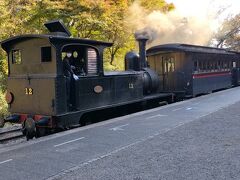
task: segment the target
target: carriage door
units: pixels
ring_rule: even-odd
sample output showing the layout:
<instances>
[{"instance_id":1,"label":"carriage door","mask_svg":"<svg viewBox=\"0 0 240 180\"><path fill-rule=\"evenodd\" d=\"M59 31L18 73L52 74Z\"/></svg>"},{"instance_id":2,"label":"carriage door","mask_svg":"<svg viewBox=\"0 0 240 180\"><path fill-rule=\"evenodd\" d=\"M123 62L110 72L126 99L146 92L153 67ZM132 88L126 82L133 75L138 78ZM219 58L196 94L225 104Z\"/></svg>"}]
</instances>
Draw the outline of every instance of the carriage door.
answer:
<instances>
[{"instance_id":1,"label":"carriage door","mask_svg":"<svg viewBox=\"0 0 240 180\"><path fill-rule=\"evenodd\" d=\"M175 67L175 63L174 58L169 56L165 56L164 58L163 56L163 62L162 60L163 66L163 87L164 91L168 91L172 90L171 91L175 89L174 76Z\"/></svg>"}]
</instances>

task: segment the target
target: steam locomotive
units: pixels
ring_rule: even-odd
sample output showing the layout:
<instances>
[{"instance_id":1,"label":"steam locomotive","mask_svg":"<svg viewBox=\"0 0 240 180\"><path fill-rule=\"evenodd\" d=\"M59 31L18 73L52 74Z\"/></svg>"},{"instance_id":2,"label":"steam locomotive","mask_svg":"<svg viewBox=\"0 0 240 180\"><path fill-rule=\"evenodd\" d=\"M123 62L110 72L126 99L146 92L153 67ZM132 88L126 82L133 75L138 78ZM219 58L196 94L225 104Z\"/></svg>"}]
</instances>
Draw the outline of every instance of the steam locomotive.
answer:
<instances>
[{"instance_id":1,"label":"steam locomotive","mask_svg":"<svg viewBox=\"0 0 240 180\"><path fill-rule=\"evenodd\" d=\"M9 106L9 110L12 114L4 120L17 123L22 123L23 132L28 139L41 135L47 129L65 128L75 124L79 124L83 114L103 109L155 99L170 101L172 98L172 93L159 93L158 89L160 82L157 73L151 69L147 67L145 45L147 39L139 39L140 51L140 59L136 53L131 52L126 55L126 71L120 72L104 72L103 67L103 52L105 48L112 46L112 43L78 38L70 38L71 34L66 28L61 21L52 21L45 24L50 33L45 35L22 35L10 38L1 43L2 47L8 54L8 66L9 72L6 99ZM64 74L64 67L63 59L67 51L71 51L73 55L72 60L75 64L76 69L75 74L78 78L69 80ZM83 69L84 73L80 73L79 69Z\"/></svg>"},{"instance_id":2,"label":"steam locomotive","mask_svg":"<svg viewBox=\"0 0 240 180\"><path fill-rule=\"evenodd\" d=\"M179 44L158 46L145 50L147 38L141 37L137 39L139 43L139 54L132 52L127 53L125 59L125 71L119 72L104 72L103 65L103 59L104 49L113 45L111 43L78 38L70 38L71 34L67 29L62 22L57 20L49 22L45 24L46 28L50 31L50 34L36 35L22 35L10 38L2 42L1 45L8 55L8 81L6 98L11 115L4 119L7 121L17 123L22 123L23 132L28 139L44 135L47 130L51 129L64 128L81 123L81 118L84 114L104 109L109 109L125 105L131 106L132 104L144 102L152 100L172 102L175 96L194 96L198 94L229 87L233 85L238 85L239 69L239 54L235 52L230 52L223 50ZM70 50L72 53L72 61L75 67L74 74L78 78L69 78L65 76L63 59ZM225 69L225 65L217 61L225 61L228 65ZM205 64L211 61L211 65Z\"/></svg>"}]
</instances>

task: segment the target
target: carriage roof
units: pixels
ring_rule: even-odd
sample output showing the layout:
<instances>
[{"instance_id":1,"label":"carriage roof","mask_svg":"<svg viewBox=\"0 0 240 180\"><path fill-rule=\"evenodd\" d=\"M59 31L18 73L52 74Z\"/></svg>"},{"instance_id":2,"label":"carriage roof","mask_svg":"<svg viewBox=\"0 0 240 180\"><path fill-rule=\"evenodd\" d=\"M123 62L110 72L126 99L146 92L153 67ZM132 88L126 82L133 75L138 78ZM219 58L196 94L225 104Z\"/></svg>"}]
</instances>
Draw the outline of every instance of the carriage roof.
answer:
<instances>
[{"instance_id":1,"label":"carriage roof","mask_svg":"<svg viewBox=\"0 0 240 180\"><path fill-rule=\"evenodd\" d=\"M204 53L221 54L239 54L239 52L230 51L226 49L218 48L203 46L194 45L184 44L176 43L174 44L164 44L152 47L147 50L147 53L148 55L157 54L161 52L185 52Z\"/></svg>"}]
</instances>

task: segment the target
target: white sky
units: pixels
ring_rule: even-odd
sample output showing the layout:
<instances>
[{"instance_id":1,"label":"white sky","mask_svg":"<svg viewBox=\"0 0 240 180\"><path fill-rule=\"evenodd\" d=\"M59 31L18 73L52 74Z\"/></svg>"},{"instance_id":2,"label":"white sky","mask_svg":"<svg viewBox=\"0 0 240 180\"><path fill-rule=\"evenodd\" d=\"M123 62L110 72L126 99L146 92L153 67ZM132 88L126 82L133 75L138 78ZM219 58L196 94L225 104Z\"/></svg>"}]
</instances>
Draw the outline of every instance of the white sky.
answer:
<instances>
[{"instance_id":1,"label":"white sky","mask_svg":"<svg viewBox=\"0 0 240 180\"><path fill-rule=\"evenodd\" d=\"M215 28L221 24L223 20L224 19L234 14L240 13L240 0L165 0L170 3L171 1L176 6L176 10L180 12L183 16L193 16L204 19L209 18L217 19L216 20L214 27L215 25ZM222 8L226 8L224 12L220 14L218 13L217 13L220 9L224 9Z\"/></svg>"}]
</instances>

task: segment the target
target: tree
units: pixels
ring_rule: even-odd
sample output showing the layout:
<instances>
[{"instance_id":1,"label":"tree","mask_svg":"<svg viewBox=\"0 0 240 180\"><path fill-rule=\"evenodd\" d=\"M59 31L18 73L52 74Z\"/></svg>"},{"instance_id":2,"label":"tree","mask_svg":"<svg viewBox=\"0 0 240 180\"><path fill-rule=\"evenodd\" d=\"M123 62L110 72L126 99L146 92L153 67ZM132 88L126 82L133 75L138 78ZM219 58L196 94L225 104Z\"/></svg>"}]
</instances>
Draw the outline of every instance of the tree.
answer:
<instances>
[{"instance_id":1,"label":"tree","mask_svg":"<svg viewBox=\"0 0 240 180\"><path fill-rule=\"evenodd\" d=\"M114 43L112 47L108 49L107 54L109 64L115 66L115 70L123 67L123 57L126 51L133 49L135 45L133 35L133 29L131 29L125 21L128 14L128 9L136 2L133 0L77 0L38 0L34 1L20 0L0 0L0 11L1 15L0 22L1 27L0 32L0 37L2 39L19 34L32 33L42 33L47 31L43 24L47 21L55 19L62 19L75 37L88 38L112 42ZM159 10L166 12L174 8L172 4L168 4L163 0L150 0L148 1L138 0L147 11ZM4 56L1 51L0 53L0 58ZM122 59L120 61L116 61L116 59ZM121 65L117 64L120 62Z\"/></svg>"},{"instance_id":2,"label":"tree","mask_svg":"<svg viewBox=\"0 0 240 180\"><path fill-rule=\"evenodd\" d=\"M74 37L88 38L105 41L113 42L113 46L106 51L104 64L107 70L120 70L124 68L124 56L126 52L135 48L135 40L133 34L136 29L132 29L126 19L130 7L137 1L139 2L144 9L148 12L158 10L165 12L172 10L174 6L165 2L165 0L147 0L149 1L141 0L31 0L0 0L0 41L1 41L12 36L31 33L38 34L47 32L47 29L42 25L47 21L55 19L62 19L70 30ZM1 48L0 53L0 90L5 90L6 88L7 66L6 53ZM0 114L7 111L7 105L5 104L4 111L0 110ZM0 103L3 96L0 91Z\"/></svg>"},{"instance_id":3,"label":"tree","mask_svg":"<svg viewBox=\"0 0 240 180\"><path fill-rule=\"evenodd\" d=\"M124 56L126 52L130 50L135 49L135 39L133 35L136 29L132 28L130 24L126 21L129 14L129 7L131 7L135 2L136 1L122 0L117 1L111 0L113 1L109 1L109 5L110 5L106 14L107 19L106 23L108 25L103 29L102 34L102 39L113 42L114 43L112 47L108 49L109 55L109 61L110 65L114 65L117 66L117 69L123 69L124 60ZM140 5L147 11L150 12L154 10L156 10L166 12L171 10L174 8L173 4L168 4L163 0L150 0L146 1L143 0L139 1ZM117 64L116 62L117 59Z\"/></svg>"},{"instance_id":4,"label":"tree","mask_svg":"<svg viewBox=\"0 0 240 180\"><path fill-rule=\"evenodd\" d=\"M109 64L113 66L114 64L117 69L119 69L119 67L123 67L123 57L116 62L116 56L118 56L120 51L121 52L127 48L132 48L132 46L131 41L129 41L132 34L131 33L126 25L125 21L124 23L125 15L126 13L130 4L130 2L126 0L115 1L113 1L115 0L109 1L108 7L105 13L105 20L106 26L104 27L102 32L100 38L105 40L108 41L113 42L113 46L112 47L107 49L108 55L108 60ZM114 63L115 60L115 64Z\"/></svg>"},{"instance_id":5,"label":"tree","mask_svg":"<svg viewBox=\"0 0 240 180\"><path fill-rule=\"evenodd\" d=\"M222 48L225 47L232 50L240 51L240 14L238 14L233 17L225 20L225 21L218 31L215 35L214 39L215 41L216 47Z\"/></svg>"},{"instance_id":6,"label":"tree","mask_svg":"<svg viewBox=\"0 0 240 180\"><path fill-rule=\"evenodd\" d=\"M160 11L164 13L168 12L172 10L174 10L174 8L175 8L173 3L168 3L164 0L151 0L145 1L147 0L141 0L140 2L141 6L146 7L144 8L150 12L155 11Z\"/></svg>"}]
</instances>

